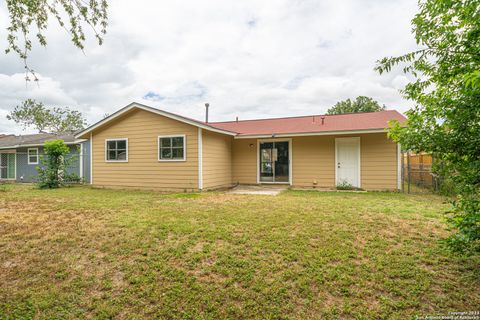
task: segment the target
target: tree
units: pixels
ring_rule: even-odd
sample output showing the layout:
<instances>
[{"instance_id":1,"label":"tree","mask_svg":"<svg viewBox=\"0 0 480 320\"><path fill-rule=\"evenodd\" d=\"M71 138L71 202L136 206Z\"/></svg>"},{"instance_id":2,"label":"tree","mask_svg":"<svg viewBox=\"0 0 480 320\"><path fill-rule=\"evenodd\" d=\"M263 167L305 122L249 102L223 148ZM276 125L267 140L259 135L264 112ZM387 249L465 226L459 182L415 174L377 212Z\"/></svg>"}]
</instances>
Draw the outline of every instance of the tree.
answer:
<instances>
[{"instance_id":1,"label":"tree","mask_svg":"<svg viewBox=\"0 0 480 320\"><path fill-rule=\"evenodd\" d=\"M342 101L338 102L332 107L326 113L330 115L337 114L351 113L370 112L381 111L386 109L385 105L381 106L378 102L369 97L363 96L359 96L353 101L349 99Z\"/></svg>"},{"instance_id":2,"label":"tree","mask_svg":"<svg viewBox=\"0 0 480 320\"><path fill-rule=\"evenodd\" d=\"M40 189L53 188L58 188L65 185L70 182L79 182L80 178L76 174L68 173L67 169L73 158L69 156L70 150L63 140L53 140L45 142L44 147L45 156L41 157L42 165L37 167L38 175L38 179L37 183Z\"/></svg>"},{"instance_id":3,"label":"tree","mask_svg":"<svg viewBox=\"0 0 480 320\"><path fill-rule=\"evenodd\" d=\"M82 129L86 126L86 122L82 115L79 111L71 110L67 108L58 108L60 107L47 108L40 102L30 99L23 101L21 106L16 106L14 110L7 115L7 120L12 120L23 125L24 129L28 127L34 127L40 132L54 132L52 133L71 131L76 131Z\"/></svg>"},{"instance_id":4,"label":"tree","mask_svg":"<svg viewBox=\"0 0 480 320\"><path fill-rule=\"evenodd\" d=\"M84 30L86 26L91 27L100 46L103 42L103 37L106 33L107 21L107 9L108 5L106 0L93 0L89 1L73 0L6 0L10 23L7 29L8 33L7 37L8 45L5 53L14 52L24 61L26 76L26 80L30 81L30 74L36 82L38 80L33 69L28 65L27 60L29 53L32 48L32 40L30 37L30 29L35 28L35 35L40 45L45 46L48 44L44 33L48 27L49 19L53 18L63 28L68 32L74 45L83 51L86 38Z\"/></svg>"},{"instance_id":5,"label":"tree","mask_svg":"<svg viewBox=\"0 0 480 320\"><path fill-rule=\"evenodd\" d=\"M454 185L457 196L452 202L452 210L448 215L448 220L456 231L447 241L452 248L464 252L480 252L480 23L480 2L472 0L422 0L419 4L419 11L412 21L414 36L422 49L397 57L382 58L375 67L379 73L388 72L395 66L402 65L404 72L414 76L414 81L406 85L401 91L406 98L415 102L416 106L406 113L408 117L407 127L403 127L397 122L392 122L388 135L400 143L405 150L431 152L438 161L435 170Z\"/></svg>"}]
</instances>

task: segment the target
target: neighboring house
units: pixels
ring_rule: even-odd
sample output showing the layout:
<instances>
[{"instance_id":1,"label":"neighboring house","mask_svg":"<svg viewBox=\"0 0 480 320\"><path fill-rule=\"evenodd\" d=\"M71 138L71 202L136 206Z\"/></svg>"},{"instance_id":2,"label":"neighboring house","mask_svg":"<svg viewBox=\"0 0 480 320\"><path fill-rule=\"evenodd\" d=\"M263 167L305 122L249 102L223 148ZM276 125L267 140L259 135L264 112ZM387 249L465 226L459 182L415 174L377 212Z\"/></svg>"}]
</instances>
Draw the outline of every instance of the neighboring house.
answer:
<instances>
[{"instance_id":1,"label":"neighboring house","mask_svg":"<svg viewBox=\"0 0 480 320\"><path fill-rule=\"evenodd\" d=\"M393 110L369 113L321 116L310 116L210 123L198 121L136 103L132 103L108 117L77 134L76 139L90 139L92 150L90 181L94 186L111 187L193 191L228 187L238 184L285 184L301 187L332 188L341 183L345 183L368 190L394 190L400 188L401 159L399 146L387 138L385 128L391 119L406 120L401 114Z\"/></svg>"},{"instance_id":2,"label":"neighboring house","mask_svg":"<svg viewBox=\"0 0 480 320\"><path fill-rule=\"evenodd\" d=\"M36 167L41 165L41 158L44 152L42 147L46 141L59 139L64 140L70 149L71 163L67 169L70 173L74 173L83 178L88 182L90 177L89 167L90 163L89 156L89 141L85 140L81 141L77 140L72 133L61 133L57 134L45 133L22 135L17 136L13 135L5 135L0 138L0 180L10 180L20 182L35 182L38 174Z\"/></svg>"}]
</instances>

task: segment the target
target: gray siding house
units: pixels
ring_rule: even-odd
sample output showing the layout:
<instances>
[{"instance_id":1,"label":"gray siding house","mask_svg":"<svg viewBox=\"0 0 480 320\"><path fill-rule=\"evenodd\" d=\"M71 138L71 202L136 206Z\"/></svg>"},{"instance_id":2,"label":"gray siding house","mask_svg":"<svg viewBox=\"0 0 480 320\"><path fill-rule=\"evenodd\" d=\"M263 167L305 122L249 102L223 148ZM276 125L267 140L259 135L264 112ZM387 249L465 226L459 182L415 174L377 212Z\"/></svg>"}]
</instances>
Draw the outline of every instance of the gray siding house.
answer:
<instances>
[{"instance_id":1,"label":"gray siding house","mask_svg":"<svg viewBox=\"0 0 480 320\"><path fill-rule=\"evenodd\" d=\"M90 145L88 140L76 140L73 133L61 133L57 134L45 133L40 134L22 135L17 136L13 135L0 135L0 181L35 182L38 174L37 167L41 165L41 158L44 154L43 144L47 141L61 139L69 146L70 150L71 163L67 169L68 173L73 173L82 178L84 182L89 183L90 175Z\"/></svg>"}]
</instances>

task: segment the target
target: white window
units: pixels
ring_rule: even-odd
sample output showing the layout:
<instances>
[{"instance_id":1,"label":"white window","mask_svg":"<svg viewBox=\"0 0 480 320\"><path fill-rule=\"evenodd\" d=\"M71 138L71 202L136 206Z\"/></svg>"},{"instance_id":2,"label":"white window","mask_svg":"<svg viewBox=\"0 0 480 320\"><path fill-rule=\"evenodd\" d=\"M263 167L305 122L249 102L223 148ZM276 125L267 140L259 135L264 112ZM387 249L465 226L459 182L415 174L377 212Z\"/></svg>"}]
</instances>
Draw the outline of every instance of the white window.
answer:
<instances>
[{"instance_id":1,"label":"white window","mask_svg":"<svg viewBox=\"0 0 480 320\"><path fill-rule=\"evenodd\" d=\"M128 162L128 138L122 138L120 139L107 139L105 143L105 158L107 162Z\"/></svg>"},{"instance_id":2,"label":"white window","mask_svg":"<svg viewBox=\"0 0 480 320\"><path fill-rule=\"evenodd\" d=\"M185 161L186 157L186 139L185 135L171 135L167 136L158 136L158 161Z\"/></svg>"},{"instance_id":3,"label":"white window","mask_svg":"<svg viewBox=\"0 0 480 320\"><path fill-rule=\"evenodd\" d=\"M39 159L38 148L30 148L27 150L28 158L28 164L31 165L35 165L39 163Z\"/></svg>"}]
</instances>

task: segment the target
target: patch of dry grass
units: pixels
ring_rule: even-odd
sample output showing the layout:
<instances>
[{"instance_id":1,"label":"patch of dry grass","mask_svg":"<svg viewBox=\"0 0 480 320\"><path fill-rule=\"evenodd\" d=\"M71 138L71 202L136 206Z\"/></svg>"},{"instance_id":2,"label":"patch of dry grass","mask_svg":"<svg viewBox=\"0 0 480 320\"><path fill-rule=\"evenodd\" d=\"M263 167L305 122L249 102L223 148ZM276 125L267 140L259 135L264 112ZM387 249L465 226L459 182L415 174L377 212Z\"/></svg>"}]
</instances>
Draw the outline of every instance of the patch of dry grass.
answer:
<instances>
[{"instance_id":1,"label":"patch of dry grass","mask_svg":"<svg viewBox=\"0 0 480 320\"><path fill-rule=\"evenodd\" d=\"M464 258L451 255L438 241L448 235L440 213L448 207L439 196L384 193L326 193L302 191L289 191L276 197L237 195L218 193L168 195L150 192L92 189L85 187L43 191L26 186L15 186L0 194L0 319L100 318L180 318L185 319L212 318L356 318L360 319L383 318L404 319L419 315L444 314L449 311L472 311L480 305L478 258Z\"/></svg>"}]
</instances>

